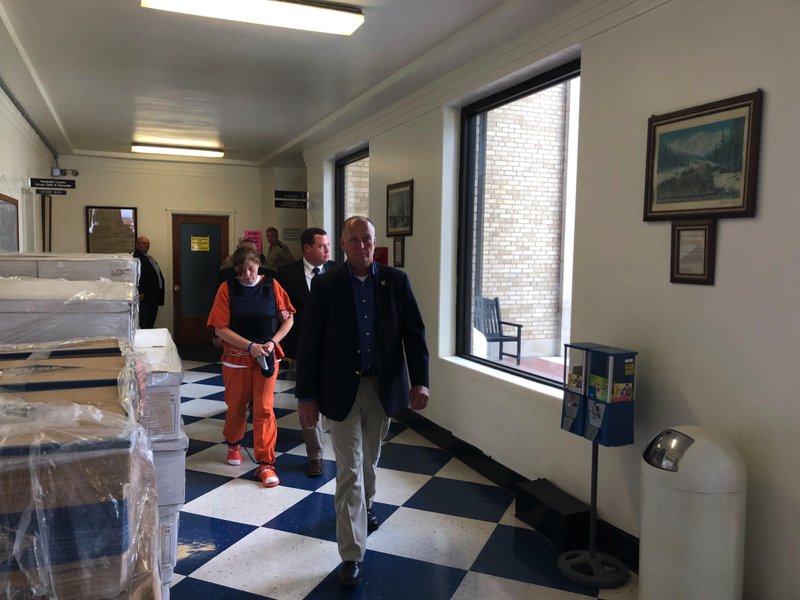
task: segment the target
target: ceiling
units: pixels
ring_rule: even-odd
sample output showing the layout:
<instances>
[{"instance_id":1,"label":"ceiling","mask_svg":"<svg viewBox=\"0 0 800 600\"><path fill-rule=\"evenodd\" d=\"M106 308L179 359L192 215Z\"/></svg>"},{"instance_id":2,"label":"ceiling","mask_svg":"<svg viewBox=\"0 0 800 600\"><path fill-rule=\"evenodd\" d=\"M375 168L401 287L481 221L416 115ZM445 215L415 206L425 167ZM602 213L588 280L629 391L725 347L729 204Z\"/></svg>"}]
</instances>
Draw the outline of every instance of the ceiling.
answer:
<instances>
[{"instance_id":1,"label":"ceiling","mask_svg":"<svg viewBox=\"0 0 800 600\"><path fill-rule=\"evenodd\" d=\"M578 0L349 0L345 3L362 9L366 22L351 36L336 36L217 20L141 8L139 0L0 0L0 79L6 89L59 155L130 156L130 142L152 138L178 140L187 145L216 144L226 149L225 162L259 165L303 166L302 150L365 116L370 107L368 100L378 94L384 104L401 98L456 67L572 5Z\"/></svg>"}]
</instances>

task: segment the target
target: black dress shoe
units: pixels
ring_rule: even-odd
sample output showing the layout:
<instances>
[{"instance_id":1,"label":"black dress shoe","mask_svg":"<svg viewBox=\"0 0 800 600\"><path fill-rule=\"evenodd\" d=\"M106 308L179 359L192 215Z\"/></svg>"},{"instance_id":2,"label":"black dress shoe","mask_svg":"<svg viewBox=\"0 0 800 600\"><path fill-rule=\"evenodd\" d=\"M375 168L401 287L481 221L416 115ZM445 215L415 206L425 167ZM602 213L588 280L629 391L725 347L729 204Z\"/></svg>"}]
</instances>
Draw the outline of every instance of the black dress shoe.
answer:
<instances>
[{"instance_id":1,"label":"black dress shoe","mask_svg":"<svg viewBox=\"0 0 800 600\"><path fill-rule=\"evenodd\" d=\"M339 576L341 586L356 586L359 580L361 573L361 562L355 561L343 561Z\"/></svg>"},{"instance_id":2,"label":"black dress shoe","mask_svg":"<svg viewBox=\"0 0 800 600\"><path fill-rule=\"evenodd\" d=\"M372 532L376 531L379 527L380 523L377 517L372 509L367 509L367 528L368 532Z\"/></svg>"}]
</instances>

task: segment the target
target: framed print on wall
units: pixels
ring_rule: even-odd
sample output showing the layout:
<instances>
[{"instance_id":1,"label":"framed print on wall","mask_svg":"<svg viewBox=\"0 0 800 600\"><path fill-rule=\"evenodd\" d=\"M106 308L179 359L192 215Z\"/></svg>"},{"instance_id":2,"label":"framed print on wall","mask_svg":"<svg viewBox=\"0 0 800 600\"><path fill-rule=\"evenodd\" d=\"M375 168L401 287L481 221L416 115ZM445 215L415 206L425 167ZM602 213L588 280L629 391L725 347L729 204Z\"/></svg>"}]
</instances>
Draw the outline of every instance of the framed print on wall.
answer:
<instances>
[{"instance_id":1,"label":"framed print on wall","mask_svg":"<svg viewBox=\"0 0 800 600\"><path fill-rule=\"evenodd\" d=\"M716 220L704 220L702 221L673 221L672 225L671 274L670 281L674 283L689 283L709 285L714 285L715 264Z\"/></svg>"},{"instance_id":2,"label":"framed print on wall","mask_svg":"<svg viewBox=\"0 0 800 600\"><path fill-rule=\"evenodd\" d=\"M387 201L386 205L387 217L386 237L403 236L410 236L413 232L413 180L387 185Z\"/></svg>"},{"instance_id":3,"label":"framed print on wall","mask_svg":"<svg viewBox=\"0 0 800 600\"><path fill-rule=\"evenodd\" d=\"M395 237L393 240L393 266L398 267L404 267L405 237Z\"/></svg>"},{"instance_id":4,"label":"framed print on wall","mask_svg":"<svg viewBox=\"0 0 800 600\"><path fill-rule=\"evenodd\" d=\"M754 216L758 170L762 99L763 93L760 91L663 115L652 115L648 121L646 181L644 221L685 218L749 217Z\"/></svg>"},{"instance_id":5,"label":"framed print on wall","mask_svg":"<svg viewBox=\"0 0 800 600\"><path fill-rule=\"evenodd\" d=\"M116 207L86 206L86 219L87 253L132 253L135 247L135 242L137 227L137 209L133 207Z\"/></svg>"},{"instance_id":6,"label":"framed print on wall","mask_svg":"<svg viewBox=\"0 0 800 600\"><path fill-rule=\"evenodd\" d=\"M0 193L0 251L7 252L15 252L19 251L19 211L18 200Z\"/></svg>"}]
</instances>

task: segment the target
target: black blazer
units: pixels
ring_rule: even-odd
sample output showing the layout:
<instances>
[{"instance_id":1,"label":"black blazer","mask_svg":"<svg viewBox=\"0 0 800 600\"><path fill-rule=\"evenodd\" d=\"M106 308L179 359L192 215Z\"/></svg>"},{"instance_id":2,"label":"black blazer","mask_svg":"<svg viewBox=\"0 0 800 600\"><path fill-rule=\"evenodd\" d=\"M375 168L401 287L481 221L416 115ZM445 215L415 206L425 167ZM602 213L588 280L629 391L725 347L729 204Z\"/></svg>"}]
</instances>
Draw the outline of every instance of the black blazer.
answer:
<instances>
[{"instance_id":1,"label":"black blazer","mask_svg":"<svg viewBox=\"0 0 800 600\"><path fill-rule=\"evenodd\" d=\"M155 298L157 298L159 306L163 306L165 299L164 281L162 275L155 269L146 255L135 249L132 255L140 260L140 276L138 284L138 291L145 296L145 302L153 303Z\"/></svg>"},{"instance_id":2,"label":"black blazer","mask_svg":"<svg viewBox=\"0 0 800 600\"><path fill-rule=\"evenodd\" d=\"M306 281L303 258L293 263L279 267L276 278L279 283L287 293L296 312L294 316L294 323L291 329L281 342L282 348L286 356L293 359L297 358L298 347L306 303L310 292ZM324 265L325 273L330 272L338 265L333 261L327 261Z\"/></svg>"},{"instance_id":3,"label":"black blazer","mask_svg":"<svg viewBox=\"0 0 800 600\"><path fill-rule=\"evenodd\" d=\"M345 264L314 279L307 303L299 348L295 394L299 398L315 398L321 413L334 420L343 420L352 408L360 381L359 370L361 366L355 304L350 280L351 270ZM411 385L428 385L429 358L423 321L407 275L401 270L377 264L376 281L376 309L377 363L380 400L386 413L390 417L409 405L409 376Z\"/></svg>"}]
</instances>

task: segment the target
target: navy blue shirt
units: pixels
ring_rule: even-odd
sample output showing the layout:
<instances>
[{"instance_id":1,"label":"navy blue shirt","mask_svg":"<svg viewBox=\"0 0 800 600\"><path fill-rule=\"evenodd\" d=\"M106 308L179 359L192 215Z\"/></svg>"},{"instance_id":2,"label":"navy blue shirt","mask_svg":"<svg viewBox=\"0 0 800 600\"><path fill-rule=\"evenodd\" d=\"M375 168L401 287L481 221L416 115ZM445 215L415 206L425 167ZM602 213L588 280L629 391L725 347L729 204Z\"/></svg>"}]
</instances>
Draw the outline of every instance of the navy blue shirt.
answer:
<instances>
[{"instance_id":1,"label":"navy blue shirt","mask_svg":"<svg viewBox=\"0 0 800 600\"><path fill-rule=\"evenodd\" d=\"M370 272L363 281L353 274L348 262L347 267L350 272L350 280L355 302L362 370L377 369L376 330L376 299L375 292L376 270L375 262L372 264Z\"/></svg>"}]
</instances>

